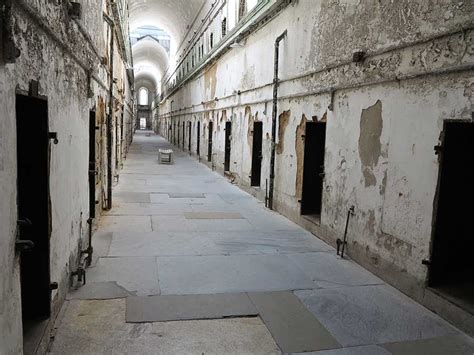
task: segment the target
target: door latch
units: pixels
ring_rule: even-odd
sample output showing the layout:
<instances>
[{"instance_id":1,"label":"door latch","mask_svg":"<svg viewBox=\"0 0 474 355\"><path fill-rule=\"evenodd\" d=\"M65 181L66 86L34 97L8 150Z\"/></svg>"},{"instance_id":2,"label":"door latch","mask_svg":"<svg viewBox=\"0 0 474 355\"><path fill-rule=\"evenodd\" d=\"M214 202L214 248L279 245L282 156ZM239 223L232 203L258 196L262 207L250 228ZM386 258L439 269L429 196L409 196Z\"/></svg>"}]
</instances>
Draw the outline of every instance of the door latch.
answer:
<instances>
[{"instance_id":1,"label":"door latch","mask_svg":"<svg viewBox=\"0 0 474 355\"><path fill-rule=\"evenodd\" d=\"M58 144L59 140L58 142L58 137L57 132L49 132L48 137L49 139L53 140L53 142L55 145Z\"/></svg>"}]
</instances>

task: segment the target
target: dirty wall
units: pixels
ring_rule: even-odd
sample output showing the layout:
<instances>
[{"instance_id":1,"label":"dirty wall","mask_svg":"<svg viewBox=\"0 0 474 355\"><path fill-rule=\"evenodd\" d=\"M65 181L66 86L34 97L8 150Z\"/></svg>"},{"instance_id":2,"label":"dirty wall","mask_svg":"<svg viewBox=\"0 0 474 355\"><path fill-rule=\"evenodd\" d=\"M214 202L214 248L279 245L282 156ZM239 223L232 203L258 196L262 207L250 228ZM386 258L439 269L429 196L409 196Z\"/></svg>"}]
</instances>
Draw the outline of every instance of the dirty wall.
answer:
<instances>
[{"instance_id":1,"label":"dirty wall","mask_svg":"<svg viewBox=\"0 0 474 355\"><path fill-rule=\"evenodd\" d=\"M0 354L14 354L22 352L22 331L21 298L19 274L19 253L15 251L15 241L17 234L17 185L16 128L15 97L17 92L28 94L32 83L38 82L38 96L47 99L48 108L49 132L57 132L58 144L50 143L49 192L51 211L50 262L51 282L58 282L58 289L52 291L53 319L63 300L69 286L70 273L77 269L79 251L87 247L89 207L89 116L91 111L95 112L96 124L96 186L97 214L100 214L106 187L106 117L108 109L108 84L107 65L110 54L105 40L107 27L102 15L107 9L104 1L82 0L82 17L78 20L72 19L68 13L68 4L63 2L2 1L2 48L0 67L0 266L2 272L0 276ZM114 76L117 80L114 96L115 125L124 107L129 107L125 117L125 125L114 130L114 152L119 152L115 165L119 167L131 137L129 130L133 109L129 85L126 81L123 59L116 52ZM8 58L8 52L14 48L19 51L12 57ZM129 137L123 144L117 139L123 135ZM105 36L94 36L102 31Z\"/></svg>"},{"instance_id":2,"label":"dirty wall","mask_svg":"<svg viewBox=\"0 0 474 355\"><path fill-rule=\"evenodd\" d=\"M426 288L427 268L421 261L429 257L433 217L433 208L438 176L438 159L433 148L438 143L445 119L472 119L474 76L473 18L474 3L454 1L367 1L361 2L308 0L293 2L269 23L246 37L243 48L233 48L160 104L158 132L182 147L182 132L175 127L186 125L184 148L188 150L188 125L191 121L191 153L197 154L197 123L200 122L200 160L222 173L224 165L225 121L232 121L231 157L229 175L232 181L263 200L270 171L274 39L286 29L288 34L280 45L278 117L276 141L274 208L333 245L343 236L348 209L354 205L355 213L350 222L347 249L350 256L395 286L432 308L437 309L427 298ZM306 122L326 122L326 134L322 210L319 220L309 220L300 215L304 158L304 135ZM255 121L263 121L263 150L261 188L250 188L253 125ZM208 162L208 124L213 120L212 160Z\"/></svg>"}]
</instances>

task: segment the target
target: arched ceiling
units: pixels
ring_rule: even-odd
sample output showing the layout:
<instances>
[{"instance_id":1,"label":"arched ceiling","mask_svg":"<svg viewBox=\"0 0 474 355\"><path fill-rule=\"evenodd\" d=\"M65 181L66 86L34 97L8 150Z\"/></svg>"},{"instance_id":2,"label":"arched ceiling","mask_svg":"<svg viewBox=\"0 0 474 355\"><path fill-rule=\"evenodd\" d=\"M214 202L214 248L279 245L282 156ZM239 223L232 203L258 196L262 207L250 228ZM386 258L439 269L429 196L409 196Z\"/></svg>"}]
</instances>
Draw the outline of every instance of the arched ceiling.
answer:
<instances>
[{"instance_id":1,"label":"arched ceiling","mask_svg":"<svg viewBox=\"0 0 474 355\"><path fill-rule=\"evenodd\" d=\"M158 80L161 80L161 78L165 72L168 66L169 60L168 55L166 51L158 42L151 38L145 38L136 43L132 48L133 57L134 63L134 68L139 68L144 65L151 65L155 67L159 74Z\"/></svg>"},{"instance_id":2,"label":"arched ceiling","mask_svg":"<svg viewBox=\"0 0 474 355\"><path fill-rule=\"evenodd\" d=\"M137 92L142 87L146 87L149 91L150 92L156 93L159 88L159 83L157 83L154 77L154 73L147 70L143 70L135 74L135 87Z\"/></svg>"},{"instance_id":3,"label":"arched ceiling","mask_svg":"<svg viewBox=\"0 0 474 355\"><path fill-rule=\"evenodd\" d=\"M184 38L189 28L202 6L206 0L130 0L129 4L130 26L131 30L141 26L149 25L164 29L171 37L172 48L178 46Z\"/></svg>"}]
</instances>

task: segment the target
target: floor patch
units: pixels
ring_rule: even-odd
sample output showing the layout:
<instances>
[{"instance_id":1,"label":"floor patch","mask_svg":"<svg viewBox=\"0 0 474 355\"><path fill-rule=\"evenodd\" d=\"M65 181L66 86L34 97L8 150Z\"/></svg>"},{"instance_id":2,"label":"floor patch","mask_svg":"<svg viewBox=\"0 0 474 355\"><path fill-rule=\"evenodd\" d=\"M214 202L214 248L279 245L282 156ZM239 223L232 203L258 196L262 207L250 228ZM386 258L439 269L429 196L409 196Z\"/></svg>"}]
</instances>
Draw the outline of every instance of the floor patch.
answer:
<instances>
[{"instance_id":1,"label":"floor patch","mask_svg":"<svg viewBox=\"0 0 474 355\"><path fill-rule=\"evenodd\" d=\"M168 196L171 198L205 198L205 195L201 193L168 193Z\"/></svg>"},{"instance_id":2,"label":"floor patch","mask_svg":"<svg viewBox=\"0 0 474 355\"><path fill-rule=\"evenodd\" d=\"M258 312L246 293L239 293L237 294L186 295L180 295L141 297L129 297L126 302L126 322L130 323L149 322L155 322L179 320L208 319L215 319L228 317L247 316L256 316Z\"/></svg>"},{"instance_id":3,"label":"floor patch","mask_svg":"<svg viewBox=\"0 0 474 355\"><path fill-rule=\"evenodd\" d=\"M85 285L76 290L70 292L66 297L67 300L101 300L121 298L125 298L132 295L127 290L120 286L114 281L109 281L105 282L89 282Z\"/></svg>"},{"instance_id":4,"label":"floor patch","mask_svg":"<svg viewBox=\"0 0 474 355\"><path fill-rule=\"evenodd\" d=\"M416 355L420 354L441 355L447 354L470 355L474 354L474 342L466 337L461 335L455 336L448 336L412 341L398 342L381 345L384 348L388 350L391 354Z\"/></svg>"},{"instance_id":5,"label":"floor patch","mask_svg":"<svg viewBox=\"0 0 474 355\"><path fill-rule=\"evenodd\" d=\"M122 191L121 191L114 192L114 197L116 197L120 200L123 200L124 202L137 203L150 203L150 197L149 193L140 192Z\"/></svg>"},{"instance_id":6,"label":"floor patch","mask_svg":"<svg viewBox=\"0 0 474 355\"><path fill-rule=\"evenodd\" d=\"M226 212L185 212L184 215L187 219L243 219L242 215L240 213Z\"/></svg>"},{"instance_id":7,"label":"floor patch","mask_svg":"<svg viewBox=\"0 0 474 355\"><path fill-rule=\"evenodd\" d=\"M283 353L304 352L340 348L341 346L329 332L306 308L292 292L265 292L261 293L249 293L249 297L255 305L261 317Z\"/></svg>"}]
</instances>

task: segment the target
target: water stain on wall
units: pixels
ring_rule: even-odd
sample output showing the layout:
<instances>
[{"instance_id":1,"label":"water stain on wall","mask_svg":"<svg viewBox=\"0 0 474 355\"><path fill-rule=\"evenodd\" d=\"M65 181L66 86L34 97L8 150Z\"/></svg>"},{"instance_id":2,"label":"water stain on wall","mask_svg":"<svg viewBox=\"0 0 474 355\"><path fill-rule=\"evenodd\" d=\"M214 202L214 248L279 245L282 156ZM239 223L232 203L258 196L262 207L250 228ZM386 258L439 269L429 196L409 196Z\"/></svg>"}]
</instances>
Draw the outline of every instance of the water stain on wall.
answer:
<instances>
[{"instance_id":1,"label":"water stain on wall","mask_svg":"<svg viewBox=\"0 0 474 355\"><path fill-rule=\"evenodd\" d=\"M250 148L251 149L252 149L253 135L254 122L254 118L251 113L251 109L250 106L246 106L245 109L245 114L244 116L247 120L247 142Z\"/></svg>"},{"instance_id":2,"label":"water stain on wall","mask_svg":"<svg viewBox=\"0 0 474 355\"><path fill-rule=\"evenodd\" d=\"M217 80L217 65L213 65L206 71L204 75L205 83L206 94L209 93L209 97L206 98L209 100L214 100L215 96Z\"/></svg>"},{"instance_id":3,"label":"water stain on wall","mask_svg":"<svg viewBox=\"0 0 474 355\"><path fill-rule=\"evenodd\" d=\"M381 144L380 139L383 127L382 112L382 104L379 99L374 105L362 110L360 125L360 133L358 145L359 149L359 154L361 161L361 167L364 178L365 187L375 186L376 182L376 178L373 172L373 168L377 165L381 154Z\"/></svg>"}]
</instances>

